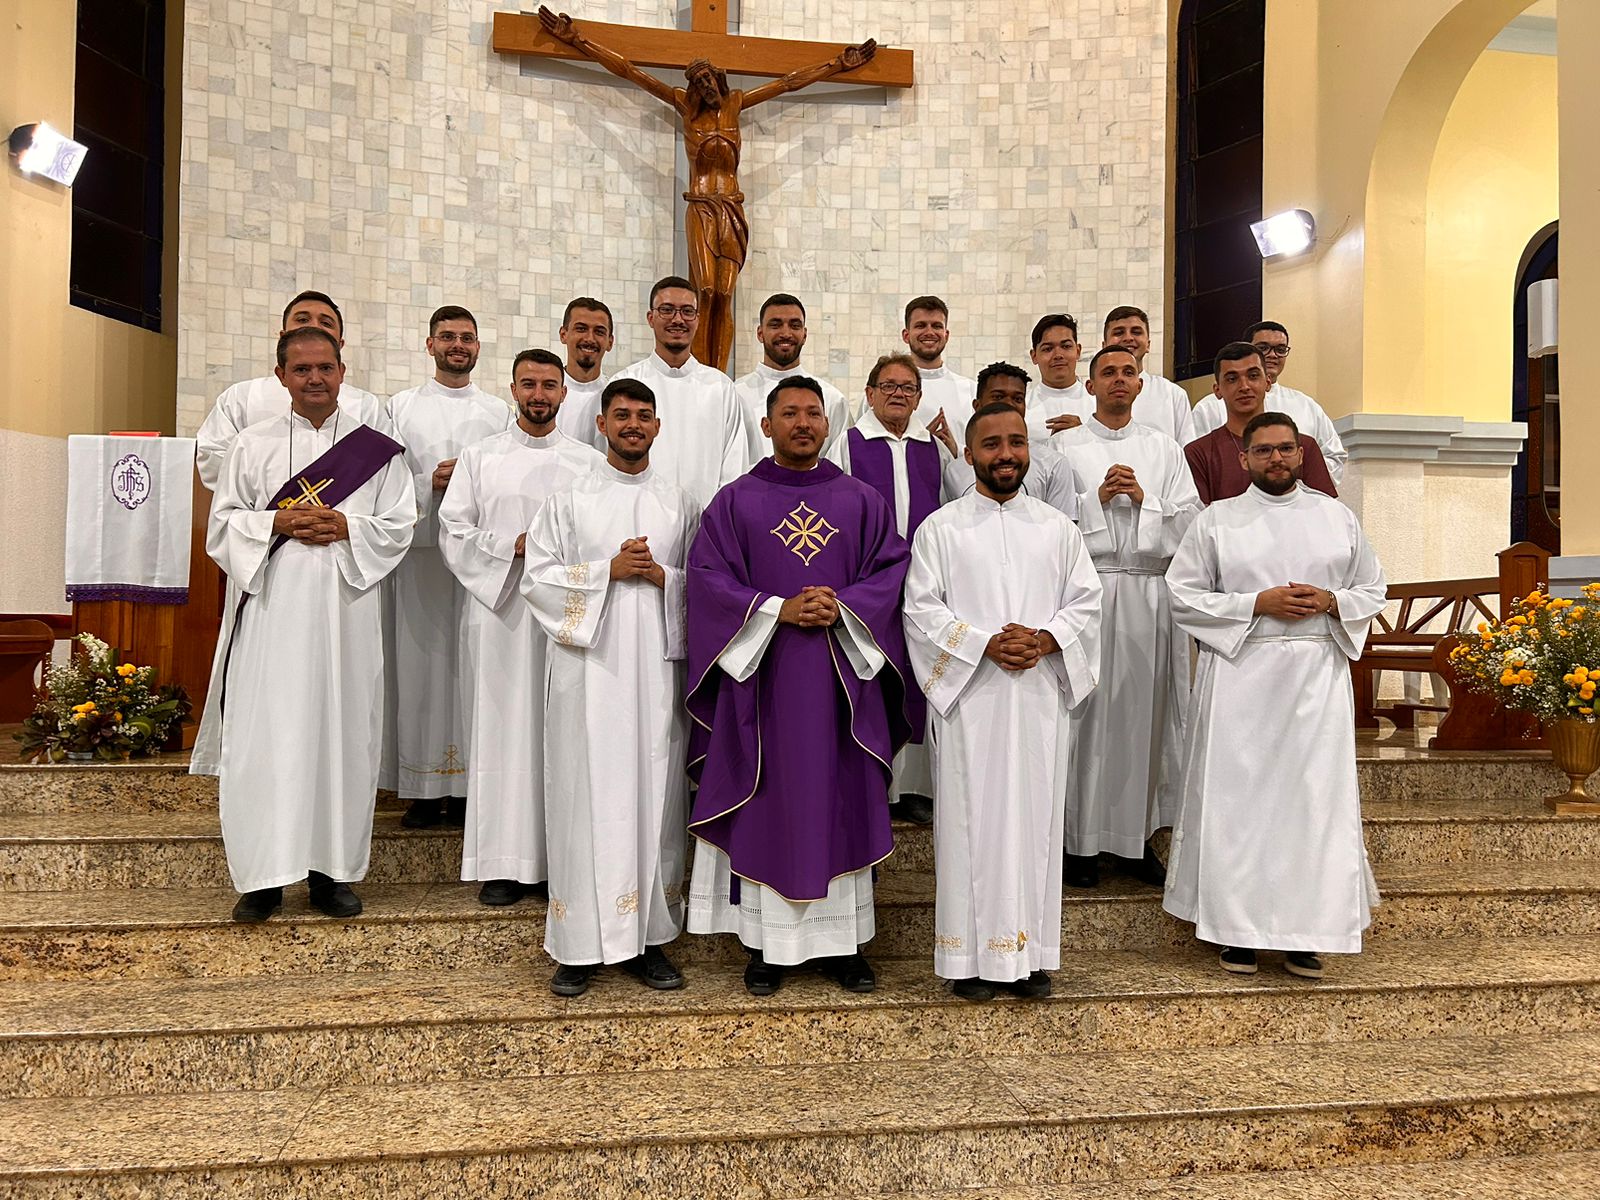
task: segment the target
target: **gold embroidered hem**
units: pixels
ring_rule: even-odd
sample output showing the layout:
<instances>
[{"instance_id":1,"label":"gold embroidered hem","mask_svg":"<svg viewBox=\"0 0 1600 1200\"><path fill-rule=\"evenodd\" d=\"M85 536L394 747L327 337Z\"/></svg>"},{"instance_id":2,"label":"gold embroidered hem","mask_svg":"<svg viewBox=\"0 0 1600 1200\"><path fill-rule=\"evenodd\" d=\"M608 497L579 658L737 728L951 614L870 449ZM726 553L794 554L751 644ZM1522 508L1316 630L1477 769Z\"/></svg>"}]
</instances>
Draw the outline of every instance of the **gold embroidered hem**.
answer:
<instances>
[{"instance_id":1,"label":"gold embroidered hem","mask_svg":"<svg viewBox=\"0 0 1600 1200\"><path fill-rule=\"evenodd\" d=\"M947 935L936 935L934 939L936 948L950 950L961 950L964 946L964 940L961 936Z\"/></svg>"},{"instance_id":2,"label":"gold embroidered hem","mask_svg":"<svg viewBox=\"0 0 1600 1200\"><path fill-rule=\"evenodd\" d=\"M1028 935L1023 931L1019 931L1013 938L991 938L987 943L986 950L991 953L1002 954L1018 953L1027 945Z\"/></svg>"},{"instance_id":3,"label":"gold embroidered hem","mask_svg":"<svg viewBox=\"0 0 1600 1200\"><path fill-rule=\"evenodd\" d=\"M564 619L556 634L556 640L563 645L571 645L573 633L584 619L587 609L587 599L584 593L579 591L568 591L564 606ZM569 575L576 568L568 567ZM586 571L588 564L580 564Z\"/></svg>"},{"instance_id":4,"label":"gold embroidered hem","mask_svg":"<svg viewBox=\"0 0 1600 1200\"><path fill-rule=\"evenodd\" d=\"M639 909L639 893L637 889L625 895L617 898L615 902L616 911L620 915L626 915L637 913Z\"/></svg>"},{"instance_id":5,"label":"gold embroidered hem","mask_svg":"<svg viewBox=\"0 0 1600 1200\"><path fill-rule=\"evenodd\" d=\"M564 921L567 915L567 907L564 901L551 896L548 907L549 916L554 919L560 921Z\"/></svg>"}]
</instances>

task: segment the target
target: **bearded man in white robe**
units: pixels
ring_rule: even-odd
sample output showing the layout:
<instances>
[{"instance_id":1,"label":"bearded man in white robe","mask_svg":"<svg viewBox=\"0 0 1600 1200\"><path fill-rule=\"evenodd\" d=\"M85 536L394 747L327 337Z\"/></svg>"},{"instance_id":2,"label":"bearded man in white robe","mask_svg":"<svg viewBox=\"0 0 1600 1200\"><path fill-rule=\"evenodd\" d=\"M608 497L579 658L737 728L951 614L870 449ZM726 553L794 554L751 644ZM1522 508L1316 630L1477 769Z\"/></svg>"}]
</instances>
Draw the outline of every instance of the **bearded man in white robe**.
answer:
<instances>
[{"instance_id":1,"label":"bearded man in white robe","mask_svg":"<svg viewBox=\"0 0 1600 1200\"><path fill-rule=\"evenodd\" d=\"M432 380L391 397L387 409L394 435L404 446L417 497L418 521L412 545L393 578L397 788L400 798L410 802L401 824L412 829L440 824L447 799L451 823L459 823L464 814L467 776L462 686L459 677L459 632L466 601L465 593L440 554L438 509L461 450L508 427L514 417L506 402L474 385L471 377L479 356L478 328L474 316L465 308L447 304L431 314L426 347L436 366Z\"/></svg>"},{"instance_id":2,"label":"bearded man in white robe","mask_svg":"<svg viewBox=\"0 0 1600 1200\"><path fill-rule=\"evenodd\" d=\"M415 501L396 442L339 410L338 389L343 373L338 340L326 330L306 326L280 335L277 374L291 396L291 410L251 426L236 437L219 480L208 527L207 549L242 599L227 612L215 659L202 740L219 746L215 767L197 758L192 773L217 773L221 824L232 881L241 895L232 916L241 923L262 922L281 906L284 885L307 879L312 906L329 916L350 918L362 910L350 883L364 877L368 864L382 730L383 649L379 585L407 549L415 519Z\"/></svg>"},{"instance_id":3,"label":"bearded man in white robe","mask_svg":"<svg viewBox=\"0 0 1600 1200\"><path fill-rule=\"evenodd\" d=\"M1069 466L1049 444L1048 435L1035 435L1033 422L1029 422L1030 456L1023 493L1045 501L1075 521L1077 517L1077 494ZM976 396L971 405L973 411L996 403L1008 405L1028 420L1027 397L1031 380L1026 370L1007 362L994 362L981 370L976 385ZM945 444L950 456L944 468L944 493L952 500L975 491L974 469L943 419L930 424L929 429Z\"/></svg>"},{"instance_id":4,"label":"bearded man in white robe","mask_svg":"<svg viewBox=\"0 0 1600 1200\"><path fill-rule=\"evenodd\" d=\"M481 882L479 902L493 906L509 905L543 889L548 870L544 808L545 635L517 592L525 565L526 531L544 501L604 461L597 451L560 433L555 421L566 393L562 360L546 349L521 351L513 363L512 392L518 415L512 427L462 450L439 510L440 548L446 565L470 596L462 624L461 674L467 689L465 733L468 768L461 879Z\"/></svg>"},{"instance_id":5,"label":"bearded man in white robe","mask_svg":"<svg viewBox=\"0 0 1600 1200\"><path fill-rule=\"evenodd\" d=\"M904 600L904 624L912 667L929 703L938 802L935 813L935 971L965 1000L988 1001L1002 988L1024 997L1048 997L1060 956L1063 803L1071 757L1071 712L1096 685L1101 585L1079 533L1064 513L1021 492L1031 453L1025 417L1009 404L979 408L966 428L967 453L978 481L974 492L939 509L918 529Z\"/></svg>"},{"instance_id":6,"label":"bearded man in white robe","mask_svg":"<svg viewBox=\"0 0 1600 1200\"><path fill-rule=\"evenodd\" d=\"M905 306L902 339L916 364L922 385L924 407L918 420L929 421L941 414L952 414L959 421L977 395L976 381L960 374L945 363L944 357L950 338L948 306L939 296L927 295L913 298Z\"/></svg>"},{"instance_id":7,"label":"bearded man in white robe","mask_svg":"<svg viewBox=\"0 0 1600 1200\"><path fill-rule=\"evenodd\" d=\"M1319 953L1358 953L1377 895L1365 852L1356 772L1352 689L1348 661L1360 657L1371 620L1387 603L1384 574L1353 513L1339 501L1301 485L1301 434L1286 414L1263 412L1248 422L1242 438L1251 485L1244 494L1214 502L1196 518L1166 572L1175 620L1200 646L1165 900L1166 911L1195 925L1198 939L1221 946L1221 963L1231 973L1254 974L1259 949L1282 950L1289 973L1317 979L1324 973Z\"/></svg>"},{"instance_id":8,"label":"bearded man in white robe","mask_svg":"<svg viewBox=\"0 0 1600 1200\"><path fill-rule=\"evenodd\" d=\"M606 444L599 438L596 425L601 395L608 379L603 370L604 356L613 349L615 324L610 308L601 299L580 295L567 303L557 337L566 352L564 368L567 396L558 412L557 426L566 436L604 452Z\"/></svg>"},{"instance_id":9,"label":"bearded man in white robe","mask_svg":"<svg viewBox=\"0 0 1600 1200\"><path fill-rule=\"evenodd\" d=\"M824 455L829 456L851 426L850 404L841 391L800 364L807 337L805 306L798 297L785 293L778 293L768 297L760 308L756 333L763 356L755 368L735 381L749 442L749 460L752 464L772 454L771 440L761 431L761 421L766 416L766 398L780 382L802 375L815 379L822 388L829 433Z\"/></svg>"},{"instance_id":10,"label":"bearded man in white robe","mask_svg":"<svg viewBox=\"0 0 1600 1200\"><path fill-rule=\"evenodd\" d=\"M547 636L547 693L560 699L547 713L544 729L550 900L543 947L558 964L550 988L559 996L581 995L600 966L613 963L656 990L682 987L683 977L661 948L683 930L687 791L687 731L681 681L685 654L684 560L698 522L698 509L683 490L655 476L648 455L660 425L652 392L640 381L618 379L605 388L597 424L608 445L605 462L548 500L529 529L522 591Z\"/></svg>"},{"instance_id":11,"label":"bearded man in white robe","mask_svg":"<svg viewBox=\"0 0 1600 1200\"><path fill-rule=\"evenodd\" d=\"M1075 749L1066 816L1065 882L1083 888L1097 885L1101 852L1116 856L1135 877L1160 887L1165 881L1164 866L1147 841L1156 830L1170 826L1175 815L1190 664L1187 640L1175 634L1163 574L1201 504L1179 444L1164 434L1132 421L1132 411L1141 388L1137 360L1121 346L1098 351L1089 364L1087 387L1096 408L1086 422L1053 436L1051 442L1071 468L1078 497L1079 528L1103 583L1099 687L1074 714Z\"/></svg>"}]
</instances>

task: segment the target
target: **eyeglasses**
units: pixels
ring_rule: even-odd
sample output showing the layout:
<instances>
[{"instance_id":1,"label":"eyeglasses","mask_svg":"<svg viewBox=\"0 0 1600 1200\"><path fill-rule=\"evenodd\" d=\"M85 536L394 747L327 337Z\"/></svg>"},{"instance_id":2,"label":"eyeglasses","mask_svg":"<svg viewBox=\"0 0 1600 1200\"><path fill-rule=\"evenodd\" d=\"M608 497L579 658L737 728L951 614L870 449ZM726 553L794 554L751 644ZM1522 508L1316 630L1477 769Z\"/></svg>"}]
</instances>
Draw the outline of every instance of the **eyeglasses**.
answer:
<instances>
[{"instance_id":1,"label":"eyeglasses","mask_svg":"<svg viewBox=\"0 0 1600 1200\"><path fill-rule=\"evenodd\" d=\"M653 311L664 320L669 320L676 316L680 316L686 320L695 320L698 315L698 307L691 305L680 305L662 304L656 306Z\"/></svg>"},{"instance_id":2,"label":"eyeglasses","mask_svg":"<svg viewBox=\"0 0 1600 1200\"><path fill-rule=\"evenodd\" d=\"M1291 348L1288 344L1278 345L1255 343L1252 348L1264 357L1271 357L1280 358L1287 357Z\"/></svg>"},{"instance_id":3,"label":"eyeglasses","mask_svg":"<svg viewBox=\"0 0 1600 1200\"><path fill-rule=\"evenodd\" d=\"M871 386L885 396L897 396L914 397L920 394L921 390L920 384L914 383L880 383Z\"/></svg>"},{"instance_id":4,"label":"eyeglasses","mask_svg":"<svg viewBox=\"0 0 1600 1200\"><path fill-rule=\"evenodd\" d=\"M432 335L434 340L447 345L459 343L465 346L475 345L478 341L477 335L469 332L457 334L451 331L444 331Z\"/></svg>"},{"instance_id":5,"label":"eyeglasses","mask_svg":"<svg viewBox=\"0 0 1600 1200\"><path fill-rule=\"evenodd\" d=\"M1272 446L1259 445L1250 447L1246 452L1251 459L1260 462L1267 462L1276 457L1281 457L1287 460L1293 457L1301 449L1297 443L1285 443Z\"/></svg>"}]
</instances>

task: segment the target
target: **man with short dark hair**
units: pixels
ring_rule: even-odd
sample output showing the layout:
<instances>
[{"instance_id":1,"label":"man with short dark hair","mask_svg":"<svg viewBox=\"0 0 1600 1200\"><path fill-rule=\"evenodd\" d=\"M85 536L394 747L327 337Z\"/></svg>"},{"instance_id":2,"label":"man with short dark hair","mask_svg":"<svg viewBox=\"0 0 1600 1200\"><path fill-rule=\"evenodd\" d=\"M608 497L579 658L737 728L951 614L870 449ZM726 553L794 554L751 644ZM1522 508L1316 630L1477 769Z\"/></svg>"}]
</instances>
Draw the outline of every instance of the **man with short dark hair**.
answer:
<instances>
[{"instance_id":1,"label":"man with short dark hair","mask_svg":"<svg viewBox=\"0 0 1600 1200\"><path fill-rule=\"evenodd\" d=\"M410 804L401 821L408 828L432 827L446 818L457 824L464 818L467 768L461 688L458 676L459 633L466 597L439 553L438 509L460 452L467 446L506 429L514 415L505 402L471 382L479 354L478 323L466 308L446 304L431 315L426 348L435 365L431 380L390 397L386 411L393 434L406 448L406 462L416 487L418 519L410 549L393 576L394 631L395 751L398 796Z\"/></svg>"},{"instance_id":2,"label":"man with short dark hair","mask_svg":"<svg viewBox=\"0 0 1600 1200\"><path fill-rule=\"evenodd\" d=\"M976 394L976 382L957 373L945 363L944 356L950 338L948 305L939 296L926 295L914 298L905 305L902 338L917 365L922 384L925 416L929 421L938 413L956 414L957 419L968 410Z\"/></svg>"},{"instance_id":3,"label":"man with short dark hair","mask_svg":"<svg viewBox=\"0 0 1600 1200\"><path fill-rule=\"evenodd\" d=\"M306 879L313 907L332 917L351 917L362 907L350 885L367 872L382 733L382 608L378 585L405 554L415 522L415 495L397 442L346 413L337 402L343 370L337 336L307 324L279 337L277 376L291 397L288 410L241 431L226 457L210 515L206 548L241 599L225 613L192 774L217 774L222 832L233 884L241 894L232 916L244 924L266 920L281 905L284 885Z\"/></svg>"},{"instance_id":4,"label":"man with short dark hair","mask_svg":"<svg viewBox=\"0 0 1600 1200\"><path fill-rule=\"evenodd\" d=\"M1045 439L1036 441L1030 424L1030 459L1023 493L1040 498L1072 519L1077 519L1077 494L1069 467ZM973 411L994 404L1008 404L1027 419L1027 398L1030 378L1025 370L1006 361L988 364L979 374L975 397L970 406ZM952 499L968 494L975 488L975 478L970 459L958 451L953 437L946 428L941 435L952 456L945 466L945 494Z\"/></svg>"},{"instance_id":5,"label":"man with short dark hair","mask_svg":"<svg viewBox=\"0 0 1600 1200\"><path fill-rule=\"evenodd\" d=\"M1164 882L1164 869L1148 838L1171 824L1177 807L1184 713L1188 697L1189 655L1187 640L1175 636L1162 574L1200 506L1182 449L1168 436L1131 420L1140 387L1139 370L1134 354L1119 346L1102 348L1090 361L1087 385L1096 410L1081 426L1056 434L1051 441L1070 466L1078 496L1079 528L1103 585L1099 687L1074 714L1075 751L1066 811L1065 882L1087 888L1098 883L1098 855L1113 854L1136 877L1156 885Z\"/></svg>"},{"instance_id":6,"label":"man with short dark hair","mask_svg":"<svg viewBox=\"0 0 1600 1200\"><path fill-rule=\"evenodd\" d=\"M655 470L704 506L721 487L739 477L749 465L750 444L736 390L728 375L693 358L692 345L701 319L696 292L687 279L667 275L651 288L647 321L656 341L651 355L619 372L616 378L633 378L645 383L656 397L662 428L651 455Z\"/></svg>"},{"instance_id":7,"label":"man with short dark hair","mask_svg":"<svg viewBox=\"0 0 1600 1200\"><path fill-rule=\"evenodd\" d=\"M196 435L196 463L203 485L214 491L227 452L238 433L252 424L289 412L291 396L273 372L264 376L236 383L222 391ZM342 312L332 298L321 292L308 290L295 295L282 312L280 334L298 328L321 328L335 339L342 352L345 344ZM343 379L338 390L340 409L352 419L387 432L387 421L381 400Z\"/></svg>"},{"instance_id":8,"label":"man with short dark hair","mask_svg":"<svg viewBox=\"0 0 1600 1200\"><path fill-rule=\"evenodd\" d=\"M874 936L873 867L893 849L887 795L893 759L910 734L905 708L906 661L898 611L909 550L896 532L892 509L875 489L818 459L828 433L823 396L815 381L797 376L772 389L763 428L775 451L711 501L690 552L687 581L689 710L694 719L689 768L698 785L690 828L697 838L688 924L693 933L735 933L752 955L744 978L751 995L769 995L781 986L785 967L815 960L846 991L871 991L876 979L859 948Z\"/></svg>"},{"instance_id":9,"label":"man with short dark hair","mask_svg":"<svg viewBox=\"0 0 1600 1200\"><path fill-rule=\"evenodd\" d=\"M1220 349L1214 359L1214 395L1224 403L1228 414L1226 423L1183 448L1200 500L1205 504L1243 494L1250 483L1244 456L1243 432L1248 423L1263 411L1268 384L1261 353L1250 343L1231 342ZM1301 433L1300 437L1303 462L1296 465L1305 484L1332 497L1338 495L1316 441Z\"/></svg>"},{"instance_id":10,"label":"man with short dark hair","mask_svg":"<svg viewBox=\"0 0 1600 1200\"><path fill-rule=\"evenodd\" d=\"M607 380L602 370L604 356L613 349L615 326L611 311L604 302L593 297L580 296L567 303L558 332L559 343L566 349L565 369L567 396L558 413L557 427L569 437L605 453L605 446L597 432L600 398Z\"/></svg>"},{"instance_id":11,"label":"man with short dark hair","mask_svg":"<svg viewBox=\"0 0 1600 1200\"><path fill-rule=\"evenodd\" d=\"M699 512L683 490L656 477L648 455L660 425L653 394L640 380L618 379L606 385L597 422L608 442L605 462L549 499L529 529L522 591L547 636L547 691L561 700L549 708L543 728L548 786L545 809L550 848L550 899L543 946L558 965L550 986L558 995L581 995L601 964L616 964L654 989L681 987L682 976L662 951L683 929L687 728L682 706L681 662L685 652L684 562Z\"/></svg>"},{"instance_id":12,"label":"man with short dark hair","mask_svg":"<svg viewBox=\"0 0 1600 1200\"><path fill-rule=\"evenodd\" d=\"M1283 950L1289 973L1317 979L1324 972L1319 953L1358 953L1377 896L1364 847L1354 747L1355 738L1349 661L1360 657L1371 619L1387 604L1384 574L1353 513L1346 506L1301 484L1302 437L1290 417L1266 411L1249 420L1242 433L1248 491L1213 503L1197 517L1166 571L1174 618L1201 645L1183 767L1182 801L1173 836L1165 902L1168 913L1195 924L1197 938L1220 946L1224 970L1255 974L1258 949Z\"/></svg>"},{"instance_id":13,"label":"man with short dark hair","mask_svg":"<svg viewBox=\"0 0 1600 1200\"><path fill-rule=\"evenodd\" d=\"M762 359L755 369L735 381L750 445L749 459L752 463L768 456L771 449L769 440L762 434L760 422L765 415L766 398L774 386L786 379L804 375L817 380L822 388L830 432L825 454L841 439L850 427L850 405L841 391L801 366L800 359L807 340L805 307L798 297L785 293L777 293L767 298L761 306L756 331L757 340L762 348Z\"/></svg>"},{"instance_id":14,"label":"man with short dark hair","mask_svg":"<svg viewBox=\"0 0 1600 1200\"><path fill-rule=\"evenodd\" d=\"M1140 368L1141 390L1135 402L1133 420L1158 430L1180 444L1192 408L1187 394L1178 384L1145 370L1145 360L1150 347L1150 321L1144 310L1131 305L1113 307L1105 318L1103 346L1120 346L1132 352Z\"/></svg>"},{"instance_id":15,"label":"man with short dark hair","mask_svg":"<svg viewBox=\"0 0 1600 1200\"><path fill-rule=\"evenodd\" d=\"M545 500L603 461L597 451L560 433L555 420L566 393L563 361L546 349L520 352L513 363L511 393L518 415L512 427L463 449L439 510L440 551L447 566L469 595L462 623L461 675L466 696L465 760L468 764L462 879L481 882L479 902L495 906L513 904L547 879L544 746L546 638L518 591L523 571L527 528Z\"/></svg>"},{"instance_id":16,"label":"man with short dark hair","mask_svg":"<svg viewBox=\"0 0 1600 1200\"><path fill-rule=\"evenodd\" d=\"M1264 320L1251 325L1240 340L1254 346L1261 356L1268 386L1263 402L1263 410L1283 412L1292 417L1301 431L1315 440L1322 453L1329 476L1336 485L1341 481L1348 453L1333 423L1319 404L1310 396L1281 383L1281 375L1291 349L1287 328L1278 322ZM1217 394L1201 397L1195 405L1181 440L1186 445L1227 423L1227 407Z\"/></svg>"},{"instance_id":17,"label":"man with short dark hair","mask_svg":"<svg viewBox=\"0 0 1600 1200\"><path fill-rule=\"evenodd\" d=\"M1093 411L1094 404L1077 372L1081 351L1076 318L1066 313L1051 313L1039 318L1031 332L1030 359L1039 370L1040 378L1028 388L1028 418L1030 437L1035 445L1055 433L1076 427Z\"/></svg>"},{"instance_id":18,"label":"man with short dark hair","mask_svg":"<svg viewBox=\"0 0 1600 1200\"><path fill-rule=\"evenodd\" d=\"M941 508L918 529L904 605L904 626L913 668L928 700L936 777L934 967L960 997L977 1002L992 999L999 988L1033 999L1051 994L1050 972L1060 966L1062 821L1073 737L1068 713L1096 687L1101 585L1078 531L1063 513L1023 493L1031 452L1025 419L1011 403L980 407L966 425L966 453L976 479L975 491Z\"/></svg>"}]
</instances>

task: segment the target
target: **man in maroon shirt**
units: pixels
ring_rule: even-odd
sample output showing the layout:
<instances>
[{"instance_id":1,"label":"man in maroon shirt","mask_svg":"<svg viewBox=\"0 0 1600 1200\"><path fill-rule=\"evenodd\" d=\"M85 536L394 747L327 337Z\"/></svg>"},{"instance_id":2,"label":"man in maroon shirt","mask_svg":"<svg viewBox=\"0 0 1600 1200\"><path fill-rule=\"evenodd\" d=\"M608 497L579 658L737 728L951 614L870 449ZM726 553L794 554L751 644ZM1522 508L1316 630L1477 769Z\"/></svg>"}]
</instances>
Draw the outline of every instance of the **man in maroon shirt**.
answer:
<instances>
[{"instance_id":1,"label":"man in maroon shirt","mask_svg":"<svg viewBox=\"0 0 1600 1200\"><path fill-rule=\"evenodd\" d=\"M1269 385L1261 355L1251 343L1233 342L1223 346L1214 359L1214 392L1226 405L1227 421L1223 426L1188 444L1183 450L1201 500L1205 504L1243 494L1251 484L1243 453L1243 432L1249 421L1263 411ZM1337 493L1320 448L1314 439L1302 433L1299 437L1303 461L1302 483L1335 498Z\"/></svg>"}]
</instances>

